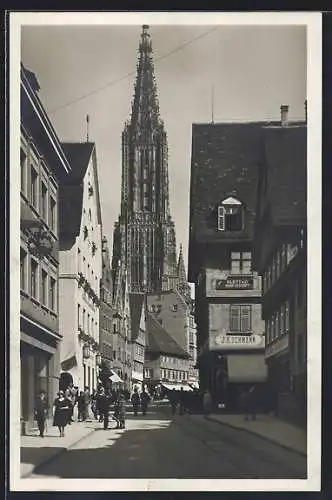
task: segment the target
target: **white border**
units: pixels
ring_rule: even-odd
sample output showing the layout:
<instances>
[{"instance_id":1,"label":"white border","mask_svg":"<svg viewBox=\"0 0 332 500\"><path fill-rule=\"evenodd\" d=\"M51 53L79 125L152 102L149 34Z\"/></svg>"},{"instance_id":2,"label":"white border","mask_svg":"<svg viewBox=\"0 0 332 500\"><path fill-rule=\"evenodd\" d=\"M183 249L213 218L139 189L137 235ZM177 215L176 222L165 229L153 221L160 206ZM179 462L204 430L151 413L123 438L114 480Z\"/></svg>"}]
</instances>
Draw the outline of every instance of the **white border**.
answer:
<instances>
[{"instance_id":1,"label":"white border","mask_svg":"<svg viewBox=\"0 0 332 500\"><path fill-rule=\"evenodd\" d=\"M10 406L11 443L10 456L10 491L188 491L318 491L320 487L321 447L321 263L321 138L322 40L322 18L319 12L237 13L200 12L194 13L179 12L175 13L150 12L146 13L107 13L103 12L89 13L26 13L10 12L10 166L10 190L11 208L10 231L10 276L11 280L10 295L10 354L11 364L10 391L11 395ZM20 364L20 318L17 312L20 308L19 287L19 234L20 220L19 169L13 166L19 165L20 123L19 99L20 95L20 25L93 25L139 25L146 24L157 25L307 25L307 86L309 127L308 132L308 316L308 398L308 480L207 480L157 479L94 480L84 479L76 480L56 479L38 480L20 479L20 453L19 449L20 435L19 409L20 393L20 377L18 368Z\"/></svg>"}]
</instances>

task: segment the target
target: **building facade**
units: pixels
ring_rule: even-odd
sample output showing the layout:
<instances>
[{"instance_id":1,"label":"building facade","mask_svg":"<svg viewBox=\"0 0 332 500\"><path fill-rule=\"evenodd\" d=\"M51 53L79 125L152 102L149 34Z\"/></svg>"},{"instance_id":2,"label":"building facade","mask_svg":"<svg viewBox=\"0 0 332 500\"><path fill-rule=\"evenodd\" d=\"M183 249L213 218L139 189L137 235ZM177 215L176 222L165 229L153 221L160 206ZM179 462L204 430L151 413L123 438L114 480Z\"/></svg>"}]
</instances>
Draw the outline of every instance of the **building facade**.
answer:
<instances>
[{"instance_id":1,"label":"building facade","mask_svg":"<svg viewBox=\"0 0 332 500\"><path fill-rule=\"evenodd\" d=\"M43 389L46 393L49 406L51 407L59 386L60 366L60 344L62 336L59 330L59 321L58 280L59 264L58 241L59 237L58 222L59 187L70 173L71 168L64 154L56 134L38 97L39 85L35 75L21 65L21 132L20 165L21 178L20 195L21 209L20 220L21 224L20 241L20 332L21 410L22 432L33 424L35 403L38 392Z\"/></svg>"},{"instance_id":2,"label":"building facade","mask_svg":"<svg viewBox=\"0 0 332 500\"><path fill-rule=\"evenodd\" d=\"M141 293L129 293L130 317L130 323L131 327L130 334L130 340L132 348L132 365L131 382L132 386L131 389L135 386L141 390L144 377L144 364L146 341L146 316L145 295Z\"/></svg>"},{"instance_id":3,"label":"building facade","mask_svg":"<svg viewBox=\"0 0 332 500\"><path fill-rule=\"evenodd\" d=\"M102 362L110 371L112 367L113 355L113 293L112 278L110 258L107 238L104 236L102 240L102 277L100 285L100 320L99 318L100 336L99 341L100 347L100 351Z\"/></svg>"},{"instance_id":4,"label":"building facade","mask_svg":"<svg viewBox=\"0 0 332 500\"><path fill-rule=\"evenodd\" d=\"M139 48L137 72L131 116L130 120L126 123L122 136L122 166L121 211L114 230L113 257L113 268L117 271L120 266L127 269L129 292L148 292L175 288L177 280L177 265L175 229L170 210L169 197L168 162L168 152L167 137L163 122L160 116L154 72L151 41L148 26L143 26Z\"/></svg>"},{"instance_id":5,"label":"building facade","mask_svg":"<svg viewBox=\"0 0 332 500\"><path fill-rule=\"evenodd\" d=\"M252 254L254 219L256 195L257 161L259 156L261 123L251 123L235 124L193 124L190 211L189 280L195 283L195 306L198 340L198 362L201 388L209 390L215 405L225 403L230 409L239 407L242 393L253 383L260 389L266 391L267 372L264 357L265 342L264 323L261 317L261 278L252 266Z\"/></svg>"},{"instance_id":6,"label":"building facade","mask_svg":"<svg viewBox=\"0 0 332 500\"><path fill-rule=\"evenodd\" d=\"M102 274L102 234L96 151L94 143L63 143L63 148L72 168L72 173L67 182L60 191L60 263L59 286L59 304L61 313L59 319L60 332L63 338L61 345L61 383L65 388L70 382L82 389L87 386L91 391L97 387L98 371L97 363L99 356L100 285Z\"/></svg>"},{"instance_id":7,"label":"building facade","mask_svg":"<svg viewBox=\"0 0 332 500\"><path fill-rule=\"evenodd\" d=\"M306 386L307 364L307 257L306 234L307 220L306 216L307 180L306 172L307 156L306 148L307 136L306 124L288 122L288 106L282 106L283 119L279 126L265 127L263 131L264 155L260 164L257 201L255 240L255 266L263 278L262 315L265 321L266 339L265 357L268 366L269 386L274 402L274 407L279 415L302 424L306 423L306 411L307 397Z\"/></svg>"},{"instance_id":8,"label":"building facade","mask_svg":"<svg viewBox=\"0 0 332 500\"><path fill-rule=\"evenodd\" d=\"M198 380L196 367L197 356L196 331L193 312L192 300L188 303L178 291L162 291L159 293L151 293L147 294L147 306L149 313L153 315L172 338L180 345L182 349L188 353L190 357L188 362L191 382L197 384Z\"/></svg>"},{"instance_id":9,"label":"building facade","mask_svg":"<svg viewBox=\"0 0 332 500\"><path fill-rule=\"evenodd\" d=\"M189 376L189 355L174 339L163 327L155 316L147 312L146 319L146 327L147 343L145 352L144 373L144 383L152 393L158 393L162 392L162 386L167 389L174 388L179 389L180 387L187 388L187 384Z\"/></svg>"},{"instance_id":10,"label":"building facade","mask_svg":"<svg viewBox=\"0 0 332 500\"><path fill-rule=\"evenodd\" d=\"M120 266L116 271L117 278L113 281L115 284L113 292L113 361L112 365L113 369L121 380L120 385L128 391L131 389L132 361L132 348L130 338L130 311L129 296L127 274L126 270Z\"/></svg>"}]
</instances>

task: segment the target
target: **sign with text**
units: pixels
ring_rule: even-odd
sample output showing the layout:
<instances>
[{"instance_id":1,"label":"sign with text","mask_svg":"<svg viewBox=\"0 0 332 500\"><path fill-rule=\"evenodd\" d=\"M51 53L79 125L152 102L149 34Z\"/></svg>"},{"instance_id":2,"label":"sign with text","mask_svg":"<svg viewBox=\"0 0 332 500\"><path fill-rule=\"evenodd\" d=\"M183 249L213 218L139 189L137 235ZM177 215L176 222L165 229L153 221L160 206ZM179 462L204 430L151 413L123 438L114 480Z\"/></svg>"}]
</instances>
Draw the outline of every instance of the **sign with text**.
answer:
<instances>
[{"instance_id":1,"label":"sign with text","mask_svg":"<svg viewBox=\"0 0 332 500\"><path fill-rule=\"evenodd\" d=\"M250 349L263 349L265 346L265 336L256 334L250 335L238 335L218 333L214 338L212 337L214 345L213 347L216 349L239 349L244 348L245 350Z\"/></svg>"},{"instance_id":2,"label":"sign with text","mask_svg":"<svg viewBox=\"0 0 332 500\"><path fill-rule=\"evenodd\" d=\"M248 290L253 289L253 277L244 277L234 276L230 276L225 279L215 279L215 290Z\"/></svg>"}]
</instances>

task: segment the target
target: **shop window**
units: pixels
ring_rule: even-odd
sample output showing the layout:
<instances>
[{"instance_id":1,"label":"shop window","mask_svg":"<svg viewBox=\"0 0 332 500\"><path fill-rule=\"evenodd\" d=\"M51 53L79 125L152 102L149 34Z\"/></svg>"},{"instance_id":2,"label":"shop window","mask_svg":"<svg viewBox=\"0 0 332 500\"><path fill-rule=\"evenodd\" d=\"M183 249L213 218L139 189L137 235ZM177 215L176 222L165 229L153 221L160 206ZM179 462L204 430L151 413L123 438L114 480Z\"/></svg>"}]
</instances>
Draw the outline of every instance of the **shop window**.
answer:
<instances>
[{"instance_id":1,"label":"shop window","mask_svg":"<svg viewBox=\"0 0 332 500\"><path fill-rule=\"evenodd\" d=\"M251 332L251 305L230 305L230 332L235 333L247 333Z\"/></svg>"},{"instance_id":2,"label":"shop window","mask_svg":"<svg viewBox=\"0 0 332 500\"><path fill-rule=\"evenodd\" d=\"M26 291L27 287L27 254L22 248L20 251L20 289Z\"/></svg>"},{"instance_id":3,"label":"shop window","mask_svg":"<svg viewBox=\"0 0 332 500\"><path fill-rule=\"evenodd\" d=\"M231 252L231 273L237 275L242 275L251 274L252 270L252 261L251 252Z\"/></svg>"},{"instance_id":4,"label":"shop window","mask_svg":"<svg viewBox=\"0 0 332 500\"><path fill-rule=\"evenodd\" d=\"M234 198L230 197L225 199L218 208L218 215L217 217L218 221L217 226L219 231L225 231L230 232L243 230L244 214L244 210L241 202Z\"/></svg>"},{"instance_id":5,"label":"shop window","mask_svg":"<svg viewBox=\"0 0 332 500\"><path fill-rule=\"evenodd\" d=\"M37 209L38 209L38 174L34 167L31 164L31 170L30 189L30 200L32 205Z\"/></svg>"},{"instance_id":6,"label":"shop window","mask_svg":"<svg viewBox=\"0 0 332 500\"><path fill-rule=\"evenodd\" d=\"M35 260L31 259L30 272L30 293L33 298L38 299L37 295L38 277L38 264Z\"/></svg>"},{"instance_id":7,"label":"shop window","mask_svg":"<svg viewBox=\"0 0 332 500\"><path fill-rule=\"evenodd\" d=\"M46 306L47 304L47 275L46 271L42 270L41 281L41 300L42 304Z\"/></svg>"}]
</instances>

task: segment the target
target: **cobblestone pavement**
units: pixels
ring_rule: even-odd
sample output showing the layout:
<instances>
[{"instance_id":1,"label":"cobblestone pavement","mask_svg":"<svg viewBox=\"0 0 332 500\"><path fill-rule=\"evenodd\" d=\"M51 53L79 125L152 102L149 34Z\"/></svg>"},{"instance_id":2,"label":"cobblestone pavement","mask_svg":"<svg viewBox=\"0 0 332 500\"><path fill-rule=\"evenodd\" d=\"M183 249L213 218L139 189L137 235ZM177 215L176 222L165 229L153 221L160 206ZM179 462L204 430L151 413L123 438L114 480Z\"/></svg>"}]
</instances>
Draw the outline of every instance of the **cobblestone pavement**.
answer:
<instances>
[{"instance_id":1,"label":"cobblestone pavement","mask_svg":"<svg viewBox=\"0 0 332 500\"><path fill-rule=\"evenodd\" d=\"M265 440L240 430L234 430L204 419L177 416L172 418L168 409L161 412L153 406L146 417L128 414L125 430L110 429L105 431L100 428L66 451L60 454L50 462L38 468L30 478L163 478L175 478L264 479L306 479L306 459L295 452L289 451Z\"/></svg>"}]
</instances>

